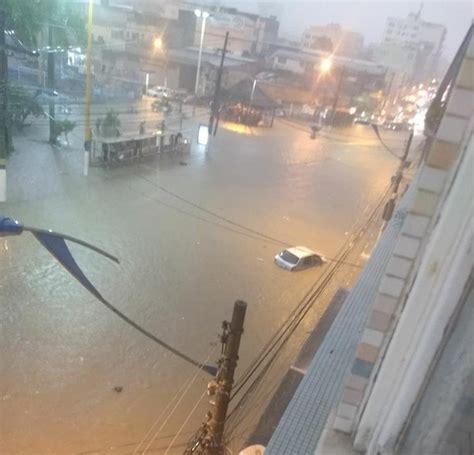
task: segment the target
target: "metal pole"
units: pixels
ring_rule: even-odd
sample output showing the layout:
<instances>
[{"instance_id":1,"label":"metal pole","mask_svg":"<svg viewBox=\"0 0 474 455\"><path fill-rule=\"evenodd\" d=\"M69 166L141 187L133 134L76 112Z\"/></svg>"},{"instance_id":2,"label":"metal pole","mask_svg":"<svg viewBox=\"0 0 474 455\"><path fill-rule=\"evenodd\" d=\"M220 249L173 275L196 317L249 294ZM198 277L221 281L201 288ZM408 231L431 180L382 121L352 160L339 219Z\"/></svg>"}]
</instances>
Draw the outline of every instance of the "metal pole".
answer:
<instances>
[{"instance_id":1,"label":"metal pole","mask_svg":"<svg viewBox=\"0 0 474 455\"><path fill-rule=\"evenodd\" d=\"M213 125L219 106L219 97L222 79L222 75L223 71L224 63L227 47L229 32L226 32L221 58L220 64L217 77L215 90L213 99L211 107L211 113L209 121L209 134L212 134ZM214 133L214 137L217 130L217 127Z\"/></svg>"},{"instance_id":2,"label":"metal pole","mask_svg":"<svg viewBox=\"0 0 474 455\"><path fill-rule=\"evenodd\" d=\"M9 141L9 137L8 94L8 55L5 48L5 30L6 14L4 1L0 1L0 202L6 202L6 161L8 153Z\"/></svg>"},{"instance_id":3,"label":"metal pole","mask_svg":"<svg viewBox=\"0 0 474 455\"><path fill-rule=\"evenodd\" d=\"M49 48L47 58L47 79L48 83L47 86L50 91L49 102L49 141L52 145L56 142L55 123L55 102L54 97L51 93L54 91L55 81L54 82L55 74L55 56L53 48L53 27L49 24L48 33L48 44Z\"/></svg>"},{"instance_id":4,"label":"metal pole","mask_svg":"<svg viewBox=\"0 0 474 455\"><path fill-rule=\"evenodd\" d=\"M334 100L332 108L331 120L330 125L333 126L336 110L339 97L340 90L342 85L343 78L345 70L345 67L341 67L340 75Z\"/></svg>"},{"instance_id":5,"label":"metal pole","mask_svg":"<svg viewBox=\"0 0 474 455\"><path fill-rule=\"evenodd\" d=\"M84 164L84 176L88 175L90 153L92 140L91 117L92 86L92 37L93 15L93 0L89 0L88 7L87 43L86 64L86 73L85 96L85 128L84 135L85 139Z\"/></svg>"},{"instance_id":6,"label":"metal pole","mask_svg":"<svg viewBox=\"0 0 474 455\"><path fill-rule=\"evenodd\" d=\"M204 38L205 28L207 17L208 16L201 13L202 22L201 29L200 44L198 57L198 61L196 75L194 94L195 96L195 101L196 101L198 90L199 84L200 72L202 53ZM194 116L195 108L195 102L193 105L193 114Z\"/></svg>"},{"instance_id":7,"label":"metal pole","mask_svg":"<svg viewBox=\"0 0 474 455\"><path fill-rule=\"evenodd\" d=\"M238 354L245 316L247 304L242 301L236 301L234 305L233 314L225 347L224 356L222 360L222 366L220 378L218 374L215 404L215 409L209 422L209 431L211 442L210 446L208 450L209 455L219 455L223 453L223 442L224 428L232 387L234 380L234 374L238 358Z\"/></svg>"},{"instance_id":8,"label":"metal pole","mask_svg":"<svg viewBox=\"0 0 474 455\"><path fill-rule=\"evenodd\" d=\"M407 142L399 167L395 181L393 189L393 193L396 194L397 192L403 176L403 171L405 167L408 155L411 145L414 134L414 133L415 132L411 131L409 136Z\"/></svg>"}]
</instances>

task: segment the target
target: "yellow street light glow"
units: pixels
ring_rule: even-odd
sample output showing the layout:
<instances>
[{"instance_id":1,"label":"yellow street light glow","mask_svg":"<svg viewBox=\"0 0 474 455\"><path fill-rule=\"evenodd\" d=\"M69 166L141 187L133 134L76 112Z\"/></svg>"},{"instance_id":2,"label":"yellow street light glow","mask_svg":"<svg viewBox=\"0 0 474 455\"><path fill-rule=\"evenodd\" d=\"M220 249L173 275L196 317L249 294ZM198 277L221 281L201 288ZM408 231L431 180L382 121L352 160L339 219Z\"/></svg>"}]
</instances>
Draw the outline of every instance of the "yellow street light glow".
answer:
<instances>
[{"instance_id":1,"label":"yellow street light glow","mask_svg":"<svg viewBox=\"0 0 474 455\"><path fill-rule=\"evenodd\" d=\"M153 44L154 48L157 49L162 49L163 45L163 42L161 38L159 37L158 37L154 39Z\"/></svg>"},{"instance_id":2,"label":"yellow street light glow","mask_svg":"<svg viewBox=\"0 0 474 455\"><path fill-rule=\"evenodd\" d=\"M320 69L322 73L326 73L330 71L332 67L332 59L328 58L322 60L320 65Z\"/></svg>"}]
</instances>

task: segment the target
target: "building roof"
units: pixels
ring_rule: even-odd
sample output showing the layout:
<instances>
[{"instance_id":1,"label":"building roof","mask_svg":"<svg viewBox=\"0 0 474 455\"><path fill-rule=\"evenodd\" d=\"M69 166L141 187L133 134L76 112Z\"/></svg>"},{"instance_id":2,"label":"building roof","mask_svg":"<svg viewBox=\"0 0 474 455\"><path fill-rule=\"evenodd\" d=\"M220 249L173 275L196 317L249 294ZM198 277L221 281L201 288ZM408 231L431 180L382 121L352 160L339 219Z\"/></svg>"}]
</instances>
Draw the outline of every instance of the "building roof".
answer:
<instances>
[{"instance_id":1,"label":"building roof","mask_svg":"<svg viewBox=\"0 0 474 455\"><path fill-rule=\"evenodd\" d=\"M172 49L168 51L168 59L173 62L191 65L197 65L199 57L199 49L195 47L187 47L189 48L177 49ZM256 60L239 56L229 53L227 53L225 57L224 64L225 67L234 67L243 66L256 63ZM221 50L203 49L202 53L201 62L207 64L217 67L220 65L221 57Z\"/></svg>"},{"instance_id":2,"label":"building roof","mask_svg":"<svg viewBox=\"0 0 474 455\"><path fill-rule=\"evenodd\" d=\"M273 100L273 99L266 95L264 91L260 88L258 82L255 86L254 92L252 98L252 93L254 82L254 80L246 78L233 86L227 91L226 101L237 102L249 104L251 100L253 107L268 110L276 108L280 105Z\"/></svg>"},{"instance_id":3,"label":"building roof","mask_svg":"<svg viewBox=\"0 0 474 455\"><path fill-rule=\"evenodd\" d=\"M337 56L331 54L327 52L297 48L292 50L288 49L279 49L272 54L272 58L279 57L289 58L290 59L304 61L308 63L319 64L324 59L331 58L334 66L339 68L344 67L354 71L365 72L370 74L379 75L385 74L386 70L385 66L369 61L347 57Z\"/></svg>"}]
</instances>

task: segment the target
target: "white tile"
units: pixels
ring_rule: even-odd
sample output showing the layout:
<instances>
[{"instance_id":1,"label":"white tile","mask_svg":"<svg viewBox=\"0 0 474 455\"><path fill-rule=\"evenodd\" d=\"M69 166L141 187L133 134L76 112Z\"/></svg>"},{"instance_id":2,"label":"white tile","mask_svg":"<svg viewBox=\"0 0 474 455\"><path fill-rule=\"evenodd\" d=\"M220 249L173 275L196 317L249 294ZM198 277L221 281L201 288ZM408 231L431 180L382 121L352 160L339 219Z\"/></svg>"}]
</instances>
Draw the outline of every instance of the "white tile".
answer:
<instances>
[{"instance_id":1,"label":"white tile","mask_svg":"<svg viewBox=\"0 0 474 455\"><path fill-rule=\"evenodd\" d=\"M422 189L418 189L415 196L411 209L411 211L419 215L429 216L433 216L437 209L439 201L439 194L430 191L426 191Z\"/></svg>"},{"instance_id":2,"label":"white tile","mask_svg":"<svg viewBox=\"0 0 474 455\"><path fill-rule=\"evenodd\" d=\"M350 420L339 417L336 417L333 426L334 430L340 431L349 434L351 433L352 425L352 421Z\"/></svg>"},{"instance_id":3,"label":"white tile","mask_svg":"<svg viewBox=\"0 0 474 455\"><path fill-rule=\"evenodd\" d=\"M443 190L446 179L448 172L444 170L435 168L429 166L425 166L421 172L420 179L418 184L419 188L430 191L434 192L439 193Z\"/></svg>"},{"instance_id":4,"label":"white tile","mask_svg":"<svg viewBox=\"0 0 474 455\"><path fill-rule=\"evenodd\" d=\"M382 344L384 336L384 333L373 329L367 328L366 328L363 333L362 340L361 338L361 343L366 343L373 346L378 347L380 347Z\"/></svg>"},{"instance_id":5,"label":"white tile","mask_svg":"<svg viewBox=\"0 0 474 455\"><path fill-rule=\"evenodd\" d=\"M351 405L341 402L338 407L336 416L339 417L352 420L355 416L357 411L357 407L352 405Z\"/></svg>"},{"instance_id":6,"label":"white tile","mask_svg":"<svg viewBox=\"0 0 474 455\"><path fill-rule=\"evenodd\" d=\"M392 256L386 270L386 273L403 279L407 277L410 270L412 264L411 260L396 256Z\"/></svg>"},{"instance_id":7,"label":"white tile","mask_svg":"<svg viewBox=\"0 0 474 455\"><path fill-rule=\"evenodd\" d=\"M408 258L414 259L416 255L420 244L420 241L417 239L408 237L402 234L399 239L396 245L394 250L394 254Z\"/></svg>"},{"instance_id":8,"label":"white tile","mask_svg":"<svg viewBox=\"0 0 474 455\"><path fill-rule=\"evenodd\" d=\"M393 277L383 276L379 289L380 292L390 296L397 297L401 295L405 281L401 279Z\"/></svg>"},{"instance_id":9,"label":"white tile","mask_svg":"<svg viewBox=\"0 0 474 455\"><path fill-rule=\"evenodd\" d=\"M468 119L455 117L448 114L444 116L442 120L437 134L437 138L451 143L458 144L460 143L463 137L465 130L467 126Z\"/></svg>"},{"instance_id":10,"label":"white tile","mask_svg":"<svg viewBox=\"0 0 474 455\"><path fill-rule=\"evenodd\" d=\"M408 213L406 217L401 231L415 237L422 237L425 233L429 223L430 219L429 217L425 216Z\"/></svg>"},{"instance_id":11,"label":"white tile","mask_svg":"<svg viewBox=\"0 0 474 455\"><path fill-rule=\"evenodd\" d=\"M466 117L470 117L474 111L474 91L455 87L452 92L449 100L447 106L447 113Z\"/></svg>"}]
</instances>

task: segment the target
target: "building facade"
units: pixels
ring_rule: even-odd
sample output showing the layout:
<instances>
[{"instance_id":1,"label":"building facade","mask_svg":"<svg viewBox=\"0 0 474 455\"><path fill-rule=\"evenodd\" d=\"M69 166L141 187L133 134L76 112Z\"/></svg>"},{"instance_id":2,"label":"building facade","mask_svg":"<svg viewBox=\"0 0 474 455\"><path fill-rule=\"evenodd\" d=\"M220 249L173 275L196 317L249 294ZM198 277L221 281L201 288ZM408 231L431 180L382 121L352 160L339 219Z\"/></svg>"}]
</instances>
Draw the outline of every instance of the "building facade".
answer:
<instances>
[{"instance_id":1,"label":"building facade","mask_svg":"<svg viewBox=\"0 0 474 455\"><path fill-rule=\"evenodd\" d=\"M446 35L446 29L443 25L426 22L421 19L420 12L410 14L405 18L388 17L383 40L376 57L378 61L391 68L406 73L412 79L416 81L422 81L427 78L432 78L437 75L439 61L441 56Z\"/></svg>"},{"instance_id":2,"label":"building facade","mask_svg":"<svg viewBox=\"0 0 474 455\"><path fill-rule=\"evenodd\" d=\"M226 32L229 32L228 52L246 57L252 57L259 56L267 52L278 39L279 22L275 16L265 17L259 15L239 11L235 8L219 7L211 7L206 9L211 15L207 20L203 47L211 49L222 48ZM202 19L198 19L195 34L194 45L197 47L200 43Z\"/></svg>"},{"instance_id":3,"label":"building facade","mask_svg":"<svg viewBox=\"0 0 474 455\"><path fill-rule=\"evenodd\" d=\"M364 37L360 34L343 28L338 24L331 24L320 26L314 26L306 29L302 36L302 48L326 51L341 55L357 57L362 53Z\"/></svg>"}]
</instances>

